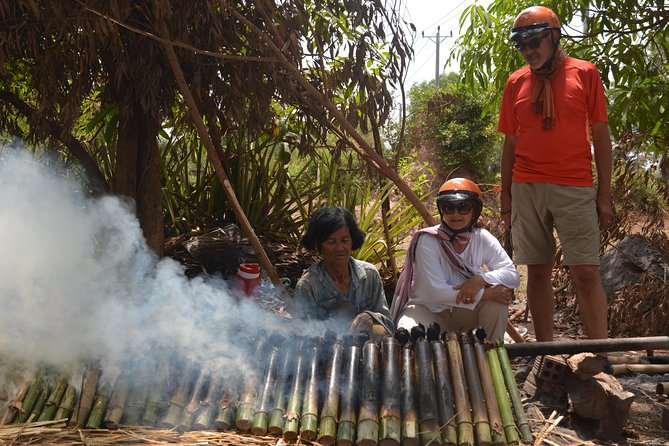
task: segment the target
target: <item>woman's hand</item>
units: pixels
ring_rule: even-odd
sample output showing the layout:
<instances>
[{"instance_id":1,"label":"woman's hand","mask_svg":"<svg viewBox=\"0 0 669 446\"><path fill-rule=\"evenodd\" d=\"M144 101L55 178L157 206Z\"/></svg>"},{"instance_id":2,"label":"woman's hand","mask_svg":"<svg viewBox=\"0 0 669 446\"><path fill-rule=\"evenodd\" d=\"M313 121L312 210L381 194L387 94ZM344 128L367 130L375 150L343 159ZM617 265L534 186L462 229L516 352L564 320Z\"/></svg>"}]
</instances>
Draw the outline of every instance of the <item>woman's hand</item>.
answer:
<instances>
[{"instance_id":1,"label":"woman's hand","mask_svg":"<svg viewBox=\"0 0 669 446\"><path fill-rule=\"evenodd\" d=\"M374 320L370 314L365 312L361 312L354 318L349 327L348 331L350 334L369 333L371 332L374 322Z\"/></svg>"},{"instance_id":2,"label":"woman's hand","mask_svg":"<svg viewBox=\"0 0 669 446\"><path fill-rule=\"evenodd\" d=\"M480 276L476 275L466 280L466 281L459 285L454 286L453 288L460 291L456 298L456 304L471 304L475 303L475 299L481 288L485 286L486 284L485 280Z\"/></svg>"},{"instance_id":3,"label":"woman's hand","mask_svg":"<svg viewBox=\"0 0 669 446\"><path fill-rule=\"evenodd\" d=\"M512 301L512 293L510 289L501 285L498 285L493 287L488 287L485 289L481 301L489 300L505 305L510 305Z\"/></svg>"}]
</instances>

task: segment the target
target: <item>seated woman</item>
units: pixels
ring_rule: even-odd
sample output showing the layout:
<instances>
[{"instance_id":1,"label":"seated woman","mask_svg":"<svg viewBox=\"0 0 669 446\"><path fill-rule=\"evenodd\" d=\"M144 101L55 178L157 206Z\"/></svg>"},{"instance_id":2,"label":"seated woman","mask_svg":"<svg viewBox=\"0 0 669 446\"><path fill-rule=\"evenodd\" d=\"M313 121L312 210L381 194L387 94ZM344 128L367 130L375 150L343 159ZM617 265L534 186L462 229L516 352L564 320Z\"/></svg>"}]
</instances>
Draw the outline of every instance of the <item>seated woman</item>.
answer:
<instances>
[{"instance_id":1,"label":"seated woman","mask_svg":"<svg viewBox=\"0 0 669 446\"><path fill-rule=\"evenodd\" d=\"M296 285L294 300L297 311L307 318L326 319L335 318L346 321L350 332L364 332L377 335L391 331L393 326L391 321L380 274L373 264L352 258L352 251L361 247L365 236L358 226L352 213L343 207L328 206L318 209L309 219L306 231L301 240L302 245L308 249L320 251L321 260L314 264L305 272Z\"/></svg>"},{"instance_id":2,"label":"seated woman","mask_svg":"<svg viewBox=\"0 0 669 446\"><path fill-rule=\"evenodd\" d=\"M480 327L484 328L489 339L503 338L508 318L508 306L511 302L511 289L520 285L519 274L498 240L487 230L475 227L482 210L482 195L478 186L468 179L456 178L445 182L438 191L437 205L441 219L441 225L423 229L415 233L408 250L404 269L399 279L391 309L391 313L398 328L410 329L420 323L426 327L436 322L445 331L463 332Z\"/></svg>"}]
</instances>

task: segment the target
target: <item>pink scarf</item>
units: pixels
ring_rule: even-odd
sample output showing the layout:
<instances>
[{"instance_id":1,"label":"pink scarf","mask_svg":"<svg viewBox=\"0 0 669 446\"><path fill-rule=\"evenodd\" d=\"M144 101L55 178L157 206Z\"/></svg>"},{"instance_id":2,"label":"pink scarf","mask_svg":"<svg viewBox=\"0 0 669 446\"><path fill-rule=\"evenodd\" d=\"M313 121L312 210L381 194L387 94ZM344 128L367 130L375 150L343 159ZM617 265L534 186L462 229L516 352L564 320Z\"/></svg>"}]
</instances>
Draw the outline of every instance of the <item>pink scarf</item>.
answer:
<instances>
[{"instance_id":1,"label":"pink scarf","mask_svg":"<svg viewBox=\"0 0 669 446\"><path fill-rule=\"evenodd\" d=\"M532 104L534 113L542 113L542 126L545 130L553 127L555 117L554 98L551 85L551 81L566 58L562 48L558 47L551 63L550 67L542 68L531 71L538 77L532 95Z\"/></svg>"}]
</instances>

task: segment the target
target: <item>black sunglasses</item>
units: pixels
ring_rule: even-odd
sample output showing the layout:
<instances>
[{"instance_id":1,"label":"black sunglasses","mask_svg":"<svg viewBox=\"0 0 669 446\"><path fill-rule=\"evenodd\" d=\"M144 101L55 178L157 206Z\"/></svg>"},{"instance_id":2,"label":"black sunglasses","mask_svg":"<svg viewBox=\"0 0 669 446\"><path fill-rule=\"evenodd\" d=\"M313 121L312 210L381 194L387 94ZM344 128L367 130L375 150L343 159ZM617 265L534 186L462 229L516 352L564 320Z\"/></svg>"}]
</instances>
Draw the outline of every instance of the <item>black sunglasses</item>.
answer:
<instances>
[{"instance_id":1,"label":"black sunglasses","mask_svg":"<svg viewBox=\"0 0 669 446\"><path fill-rule=\"evenodd\" d=\"M466 215L470 213L474 207L473 203L465 201L466 202L460 202L455 204L449 203L442 205L441 209L444 214L453 214L457 208L457 212L461 215Z\"/></svg>"},{"instance_id":2,"label":"black sunglasses","mask_svg":"<svg viewBox=\"0 0 669 446\"><path fill-rule=\"evenodd\" d=\"M536 49L541 45L541 41L549 35L548 33L543 35L542 36L536 37L526 42L518 42L515 44L515 48L522 52L523 51L524 51L528 48L532 49Z\"/></svg>"}]
</instances>

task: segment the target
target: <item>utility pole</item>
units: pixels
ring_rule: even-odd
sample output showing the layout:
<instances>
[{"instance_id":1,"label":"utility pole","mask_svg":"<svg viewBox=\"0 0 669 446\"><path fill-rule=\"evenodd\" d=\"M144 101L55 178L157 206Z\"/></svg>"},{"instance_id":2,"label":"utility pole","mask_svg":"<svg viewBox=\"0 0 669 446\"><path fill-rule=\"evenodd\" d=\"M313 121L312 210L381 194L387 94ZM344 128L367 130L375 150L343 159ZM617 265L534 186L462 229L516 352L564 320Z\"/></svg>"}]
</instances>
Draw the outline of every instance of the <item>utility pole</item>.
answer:
<instances>
[{"instance_id":1,"label":"utility pole","mask_svg":"<svg viewBox=\"0 0 669 446\"><path fill-rule=\"evenodd\" d=\"M439 86L440 68L439 64L440 50L440 42L445 39L453 36L452 29L448 36L440 36L440 26L438 26L436 36L426 36L422 31L422 37L427 38L436 42L436 65L435 78L435 82L437 89Z\"/></svg>"}]
</instances>

